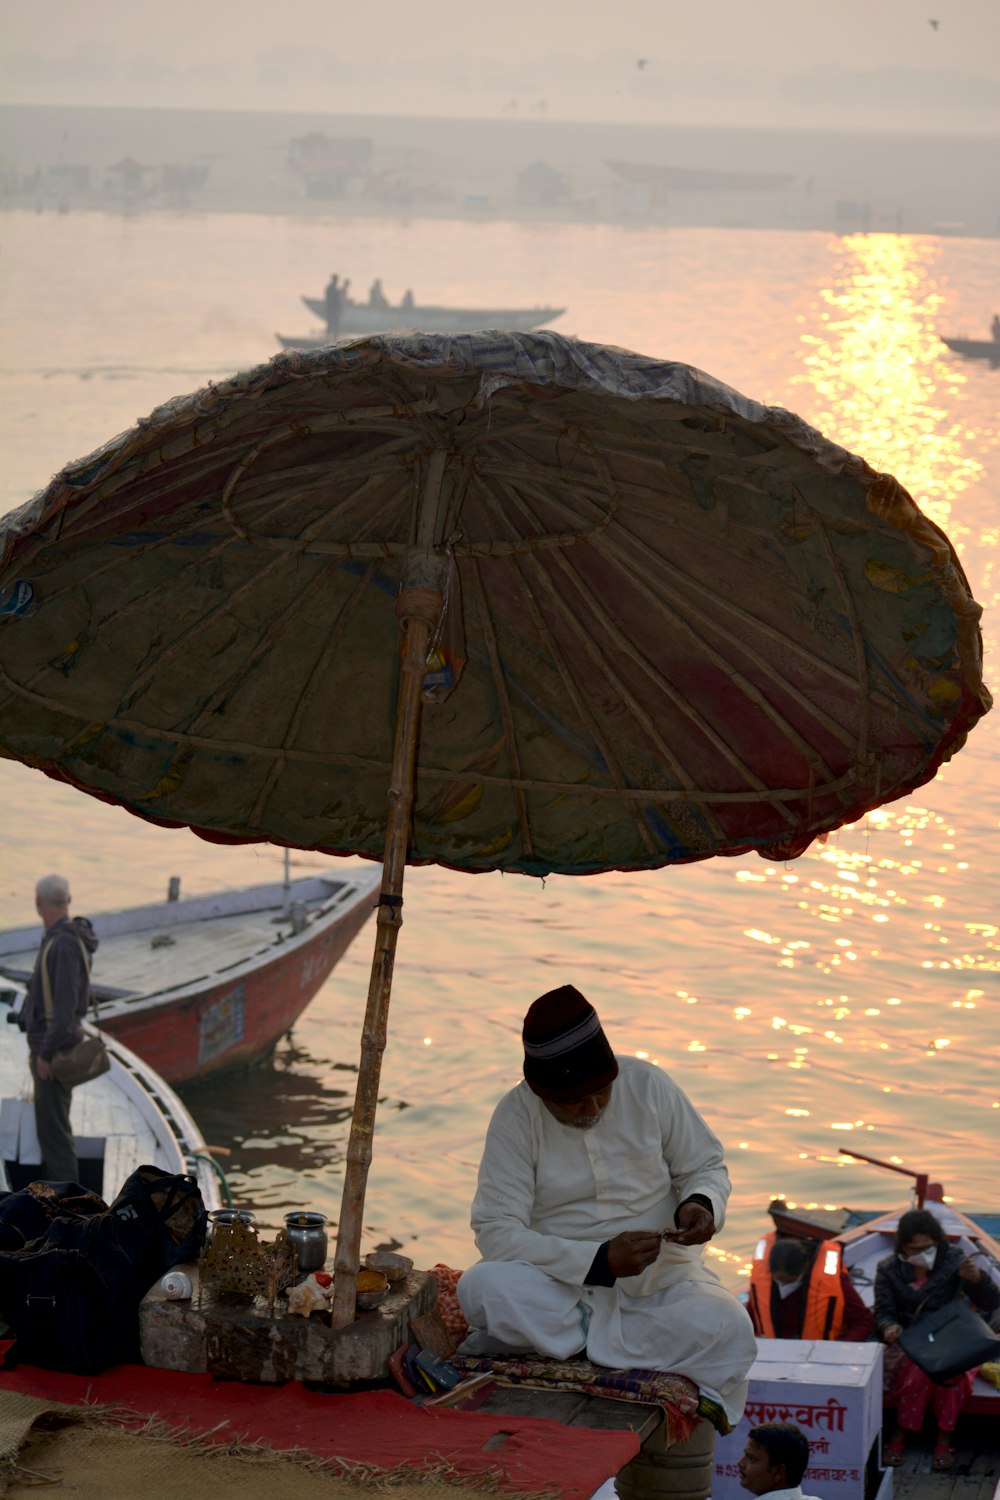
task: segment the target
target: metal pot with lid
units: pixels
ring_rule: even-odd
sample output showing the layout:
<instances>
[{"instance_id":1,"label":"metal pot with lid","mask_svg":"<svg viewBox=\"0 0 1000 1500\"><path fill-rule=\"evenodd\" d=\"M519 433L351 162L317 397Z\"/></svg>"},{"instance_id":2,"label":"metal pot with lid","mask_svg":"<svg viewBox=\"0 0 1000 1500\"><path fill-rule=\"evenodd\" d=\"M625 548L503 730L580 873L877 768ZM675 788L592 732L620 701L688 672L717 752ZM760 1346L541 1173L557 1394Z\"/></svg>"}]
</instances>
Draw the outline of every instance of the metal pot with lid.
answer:
<instances>
[{"instance_id":1,"label":"metal pot with lid","mask_svg":"<svg viewBox=\"0 0 1000 1500\"><path fill-rule=\"evenodd\" d=\"M284 1215L284 1223L290 1244L297 1254L300 1271L308 1272L320 1269L324 1266L328 1252L327 1215L312 1211L295 1211Z\"/></svg>"}]
</instances>

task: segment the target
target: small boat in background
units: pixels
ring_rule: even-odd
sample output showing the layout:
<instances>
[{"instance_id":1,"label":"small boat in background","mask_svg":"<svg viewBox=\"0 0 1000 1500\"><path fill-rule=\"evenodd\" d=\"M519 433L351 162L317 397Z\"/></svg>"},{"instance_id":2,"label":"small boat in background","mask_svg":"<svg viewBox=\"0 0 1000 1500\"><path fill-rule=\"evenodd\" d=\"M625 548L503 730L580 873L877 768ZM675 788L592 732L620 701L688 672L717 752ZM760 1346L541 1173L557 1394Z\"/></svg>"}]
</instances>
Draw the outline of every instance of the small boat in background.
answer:
<instances>
[{"instance_id":1,"label":"small boat in background","mask_svg":"<svg viewBox=\"0 0 1000 1500\"><path fill-rule=\"evenodd\" d=\"M968 358L984 359L988 361L995 367L1000 367L1000 339L992 339L977 340L954 338L939 336L944 344L951 350Z\"/></svg>"},{"instance_id":2,"label":"small boat in background","mask_svg":"<svg viewBox=\"0 0 1000 1500\"><path fill-rule=\"evenodd\" d=\"M221 1207L220 1181L199 1128L179 1097L153 1069L118 1040L104 1034L111 1065L105 1074L73 1090L70 1116L82 1184L110 1204L136 1167L152 1164L171 1174L184 1173L197 1179L207 1210ZM0 1191L18 1190L40 1177L41 1159L34 1119L33 1086L24 1039L0 1017ZM0 1012L7 1010L6 1021L15 1021L24 995L23 987L0 990Z\"/></svg>"},{"instance_id":3,"label":"small boat in background","mask_svg":"<svg viewBox=\"0 0 1000 1500\"><path fill-rule=\"evenodd\" d=\"M300 336L275 335L282 347L300 349L324 347L336 337L408 330L441 333L465 332L488 329L522 332L549 325L564 314L564 308L542 307L523 309L485 308L460 308L432 305L405 304L380 306L348 300L341 303L337 335L330 332ZM326 323L326 309L323 297L302 296L302 301L313 314Z\"/></svg>"},{"instance_id":4,"label":"small boat in background","mask_svg":"<svg viewBox=\"0 0 1000 1500\"><path fill-rule=\"evenodd\" d=\"M90 917L99 941L91 976L101 1032L125 1043L169 1083L185 1083L263 1059L293 1025L375 909L382 867L372 865L341 876L314 876L103 913ZM30 978L42 933L39 924L0 932L0 975L23 984Z\"/></svg>"}]
</instances>

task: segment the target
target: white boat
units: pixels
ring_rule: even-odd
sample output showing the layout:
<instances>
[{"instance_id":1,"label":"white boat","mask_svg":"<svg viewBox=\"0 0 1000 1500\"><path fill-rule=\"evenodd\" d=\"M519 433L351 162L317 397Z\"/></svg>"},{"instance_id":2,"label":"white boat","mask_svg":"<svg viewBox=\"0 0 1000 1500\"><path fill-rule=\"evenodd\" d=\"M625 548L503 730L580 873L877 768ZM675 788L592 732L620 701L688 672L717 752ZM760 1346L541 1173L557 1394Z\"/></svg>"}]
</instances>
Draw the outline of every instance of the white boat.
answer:
<instances>
[{"instance_id":1,"label":"white boat","mask_svg":"<svg viewBox=\"0 0 1000 1500\"><path fill-rule=\"evenodd\" d=\"M460 308L435 305L389 305L381 307L349 300L342 306L337 337L419 329L426 332L449 333L493 329L522 332L548 326L561 316L566 309L551 307L519 308ZM328 332L298 336L275 335L283 348L304 349L323 347L331 342L335 335ZM323 298L303 296L302 301L313 314L325 322L325 304Z\"/></svg>"},{"instance_id":2,"label":"white boat","mask_svg":"<svg viewBox=\"0 0 1000 1500\"><path fill-rule=\"evenodd\" d=\"M219 1177L197 1124L175 1092L143 1061L120 1042L104 1034L112 1065L107 1073L72 1090L71 1121L82 1183L110 1204L134 1169L150 1163L167 1172L187 1174L197 1179L207 1210L222 1206ZM0 1190L15 1190L40 1177L41 1158L35 1126L32 1081L24 1035L8 1023L23 999L23 991L12 987L0 991Z\"/></svg>"}]
</instances>

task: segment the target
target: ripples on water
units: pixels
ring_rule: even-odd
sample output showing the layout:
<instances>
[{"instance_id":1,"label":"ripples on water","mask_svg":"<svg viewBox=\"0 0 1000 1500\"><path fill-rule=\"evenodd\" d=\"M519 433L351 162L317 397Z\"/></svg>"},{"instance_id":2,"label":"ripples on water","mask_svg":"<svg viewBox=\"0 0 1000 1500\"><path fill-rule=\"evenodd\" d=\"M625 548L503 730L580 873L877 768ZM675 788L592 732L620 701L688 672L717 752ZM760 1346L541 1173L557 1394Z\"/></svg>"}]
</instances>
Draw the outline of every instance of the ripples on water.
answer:
<instances>
[{"instance_id":1,"label":"ripples on water","mask_svg":"<svg viewBox=\"0 0 1000 1500\"><path fill-rule=\"evenodd\" d=\"M481 1142L493 1102L519 1078L519 1018L535 993L572 979L595 1000L616 1047L662 1062L690 1093L725 1141L735 1188L727 1228L709 1250L728 1285L738 1285L771 1195L830 1205L896 1204L902 1180L837 1157L841 1145L933 1174L964 1206L994 1207L1000 1099L997 1082L998 907L996 865L1000 756L993 714L934 782L782 866L751 856L648 874L539 882L425 869L409 873L366 1217L366 1245L400 1246L425 1263L467 1264L473 1253L466 1222ZM314 223L236 216L117 221L100 215L4 215L3 509L23 501L66 461L82 455L165 399L269 356L274 333L308 326L297 294L322 288L331 264L451 302L566 303L565 331L689 362L763 400L787 406L904 483L955 542L985 615L988 682L994 657L1000 505L996 421L1000 373L948 354L937 333L985 335L996 291L996 243L878 235L446 224ZM275 1225L290 1206L337 1213L372 935L367 928L268 1066L187 1095L209 1142L231 1149L226 1165L238 1197ZM280 859L273 849L222 850L145 824L3 761L0 786L6 809L2 881L5 923L32 920L35 876L58 867L72 878L79 913L155 897L178 872L188 893L272 877ZM301 855L296 874L323 865Z\"/></svg>"}]
</instances>

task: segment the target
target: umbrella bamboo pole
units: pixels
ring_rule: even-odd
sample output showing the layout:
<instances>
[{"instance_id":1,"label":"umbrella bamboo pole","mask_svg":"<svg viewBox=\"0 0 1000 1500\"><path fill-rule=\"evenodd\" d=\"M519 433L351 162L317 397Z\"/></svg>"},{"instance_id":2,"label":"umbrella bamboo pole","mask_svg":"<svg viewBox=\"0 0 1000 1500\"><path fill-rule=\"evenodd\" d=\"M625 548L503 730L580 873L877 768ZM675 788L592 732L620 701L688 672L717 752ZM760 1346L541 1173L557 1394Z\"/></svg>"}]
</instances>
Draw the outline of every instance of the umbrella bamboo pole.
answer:
<instances>
[{"instance_id":1,"label":"umbrella bamboo pole","mask_svg":"<svg viewBox=\"0 0 1000 1500\"><path fill-rule=\"evenodd\" d=\"M335 1330L353 1323L356 1309L356 1278L359 1267L364 1201L370 1165L382 1058L386 1044L388 1013L398 933L402 923L402 890L410 836L422 692L428 648L441 613L447 561L429 547L436 530L445 465L443 452L433 455L422 505L418 538L397 603L402 649L382 883L376 916L377 928L362 1039L358 1081L348 1147L335 1262L334 1298L330 1324Z\"/></svg>"},{"instance_id":2,"label":"umbrella bamboo pole","mask_svg":"<svg viewBox=\"0 0 1000 1500\"><path fill-rule=\"evenodd\" d=\"M389 813L382 881L376 919L376 937L362 1037L359 1074L348 1148L335 1263L335 1281L332 1327L345 1328L355 1317L356 1278L359 1267L363 1209L370 1163L382 1058L386 1043L388 1014L398 933L402 923L402 891L413 806L414 768L427 649L433 626L429 620L411 617L403 622L403 656L389 797Z\"/></svg>"}]
</instances>

